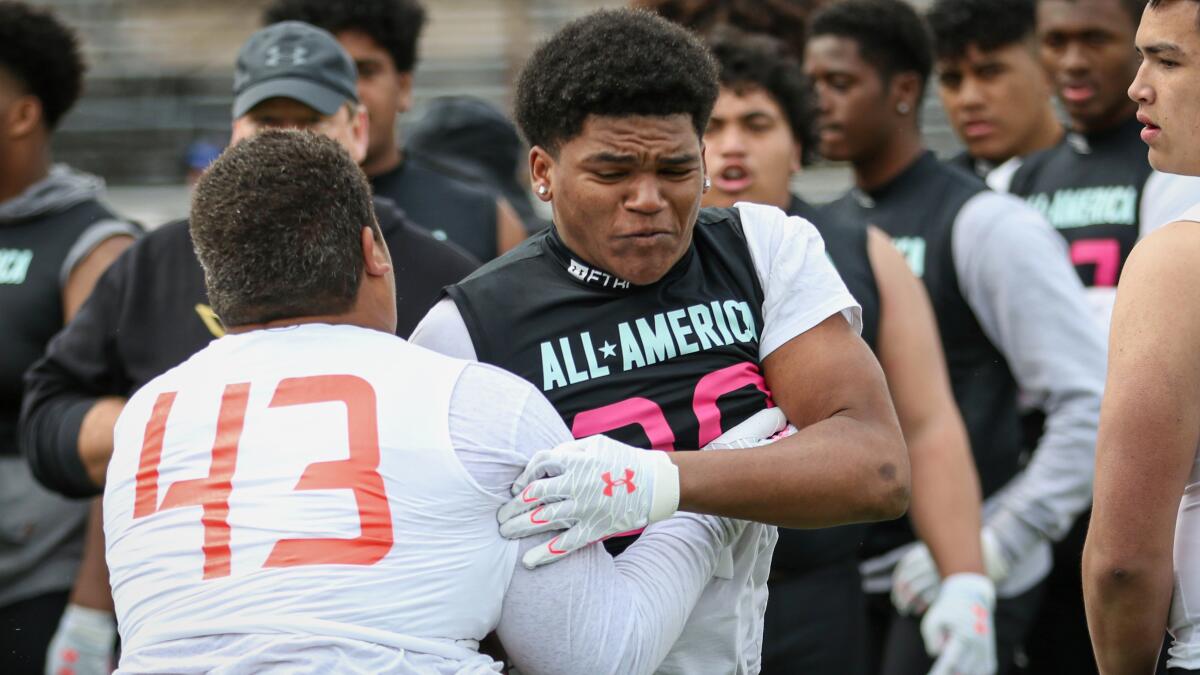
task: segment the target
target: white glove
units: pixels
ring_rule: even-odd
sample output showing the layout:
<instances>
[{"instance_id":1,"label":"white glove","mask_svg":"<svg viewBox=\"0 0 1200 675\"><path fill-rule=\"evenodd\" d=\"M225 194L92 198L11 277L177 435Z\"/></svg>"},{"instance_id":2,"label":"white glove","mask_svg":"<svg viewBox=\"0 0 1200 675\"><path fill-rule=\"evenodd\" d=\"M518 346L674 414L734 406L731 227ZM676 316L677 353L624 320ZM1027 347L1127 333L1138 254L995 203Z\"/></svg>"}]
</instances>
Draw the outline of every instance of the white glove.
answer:
<instances>
[{"instance_id":1,"label":"white glove","mask_svg":"<svg viewBox=\"0 0 1200 675\"><path fill-rule=\"evenodd\" d=\"M500 532L505 538L516 539L554 530L565 530L545 544L529 550L523 558L524 565L530 569L556 560L567 554L611 535L638 530L672 515L679 508L679 471L664 452L638 449L603 436L592 436L563 444L554 449L536 453L512 487L514 498L499 509Z\"/></svg>"},{"instance_id":2,"label":"white glove","mask_svg":"<svg viewBox=\"0 0 1200 675\"><path fill-rule=\"evenodd\" d=\"M115 619L110 612L69 604L62 615L56 631L48 646L45 670L46 675L109 675L113 670L113 655L117 630Z\"/></svg>"},{"instance_id":3,"label":"white glove","mask_svg":"<svg viewBox=\"0 0 1200 675\"><path fill-rule=\"evenodd\" d=\"M936 659L929 675L993 675L997 669L996 648L992 617L995 604L995 587L991 580L980 574L963 573L949 576L942 582L940 592L921 622L921 632L927 652Z\"/></svg>"},{"instance_id":4,"label":"white glove","mask_svg":"<svg viewBox=\"0 0 1200 675\"><path fill-rule=\"evenodd\" d=\"M922 543L918 543L899 560L893 572L891 599L894 606L901 615L921 615L933 603L939 592L940 575L928 548ZM994 535L989 528L984 527L981 534L981 543L984 567L988 577L997 585L1008 576L1009 566Z\"/></svg>"}]
</instances>

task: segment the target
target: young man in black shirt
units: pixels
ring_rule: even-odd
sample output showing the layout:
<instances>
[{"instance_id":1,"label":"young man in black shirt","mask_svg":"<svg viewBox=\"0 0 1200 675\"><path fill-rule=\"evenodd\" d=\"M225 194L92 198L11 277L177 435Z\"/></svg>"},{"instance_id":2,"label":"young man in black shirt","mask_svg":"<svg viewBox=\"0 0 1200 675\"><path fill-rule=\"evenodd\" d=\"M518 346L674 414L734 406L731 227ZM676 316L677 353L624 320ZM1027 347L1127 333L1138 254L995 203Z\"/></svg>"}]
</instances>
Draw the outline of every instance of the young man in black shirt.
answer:
<instances>
[{"instance_id":1,"label":"young man in black shirt","mask_svg":"<svg viewBox=\"0 0 1200 675\"><path fill-rule=\"evenodd\" d=\"M1082 287L1063 256L1062 243L1037 213L1014 198L989 191L975 176L944 164L923 148L917 112L933 57L921 18L902 0L849 0L827 7L814 16L804 66L817 91L820 154L853 164L856 188L828 208L847 217L873 223L888 233L929 290L946 354L954 395L967 427L985 498L982 540L986 569L997 587L996 631L1000 672L1010 672L1037 604L1039 585L1050 567L1049 542L1062 537L1090 499L1091 465L1104 367L1104 345L1087 311ZM910 545L911 535L896 528L879 526L867 543L869 559L863 566L868 591L877 592L882 663L885 673L924 673L930 667L915 620L893 614L916 612L915 600L936 587L937 569L924 545ZM1046 410L1046 431L1026 466L1017 392ZM894 586L907 591L893 594L893 610L881 594Z\"/></svg>"},{"instance_id":2,"label":"young man in black shirt","mask_svg":"<svg viewBox=\"0 0 1200 675\"><path fill-rule=\"evenodd\" d=\"M929 630L948 631L957 643L941 666L960 670L970 661L994 662L994 638L989 630L995 590L984 572L979 540L980 497L966 432L954 402L929 299L899 253L878 229L854 222L835 221L790 193L790 182L811 144L813 120L809 88L800 65L777 40L727 30L714 32L708 43L720 67L720 92L705 134L705 160L714 184L702 202L707 206L730 207L743 201L772 205L809 221L820 231L834 265L863 309L863 338L879 357L893 397L910 456L915 494L910 518L932 550L945 580L929 614L936 617ZM862 525L817 530L782 530L773 560L763 646L764 671L838 675L867 672L865 651L846 651L845 645L867 643L866 603L857 559L866 529ZM984 609L982 623L974 608Z\"/></svg>"},{"instance_id":3,"label":"young man in black shirt","mask_svg":"<svg viewBox=\"0 0 1200 675\"><path fill-rule=\"evenodd\" d=\"M653 519L655 496L672 484L678 508L793 526L823 526L898 516L906 500L909 465L879 367L855 332L859 310L828 261L814 228L771 207L746 204L734 209L700 209L705 182L702 137L717 91L716 68L700 41L681 28L644 11L600 11L569 24L535 52L518 81L516 119L531 144L531 172L537 193L554 207L554 226L453 287L416 330L412 341L452 355L476 358L512 371L541 388L576 436L611 435L592 453L557 451L538 453L514 488L521 494L501 511L503 533L519 535L552 529L568 529L524 558L529 565L552 562L592 540L640 529ZM758 672L773 528L751 524L729 552L658 673ZM717 441L723 446L764 445L747 449L663 453L632 449L695 451ZM777 441L789 419L799 431Z\"/></svg>"},{"instance_id":4,"label":"young man in black shirt","mask_svg":"<svg viewBox=\"0 0 1200 675\"><path fill-rule=\"evenodd\" d=\"M1065 135L1053 107L1051 82L1040 62L1035 30L1035 0L935 0L926 15L934 39L936 72L939 97L955 134L967 148L951 162L986 179L994 189L1003 190L1025 156L1057 145Z\"/></svg>"},{"instance_id":5,"label":"young man in black shirt","mask_svg":"<svg viewBox=\"0 0 1200 675\"><path fill-rule=\"evenodd\" d=\"M487 261L517 245L527 235L524 227L512 207L481 185L472 185L442 173L403 152L395 126L398 115L407 111L411 105L413 74L417 58L417 44L425 19L425 11L418 0L275 0L264 13L265 24L288 20L302 21L331 31L354 60L359 72L358 94L369 115L370 131L366 156L362 164L376 194L390 198L416 222L439 238L455 242L480 260Z\"/></svg>"},{"instance_id":6,"label":"young man in black shirt","mask_svg":"<svg viewBox=\"0 0 1200 675\"><path fill-rule=\"evenodd\" d=\"M68 495L94 495L101 490L112 445L112 425L130 393L224 333L219 320L208 306L202 275L183 220L156 229L129 251L98 281L96 292L72 323L53 340L47 354L27 375L25 404L22 413L22 448L41 482ZM356 160L362 160L367 142L366 117L356 101L354 63L328 32L299 22L288 22L264 28L250 38L239 53L235 75L233 143L266 128L308 128L338 140ZM443 286L462 278L477 265L468 255L414 227L390 201L376 197L375 212L393 257L397 282L398 334L406 336Z\"/></svg>"},{"instance_id":7,"label":"young man in black shirt","mask_svg":"<svg viewBox=\"0 0 1200 675\"><path fill-rule=\"evenodd\" d=\"M140 230L114 216L101 202L105 186L101 179L52 162L50 146L54 130L79 97L85 68L76 35L50 13L18 2L0 2L0 534L0 672L41 672L56 625L74 631L93 629L106 659L116 633L110 615L83 605L87 599L68 595L81 562L88 503L68 501L39 487L18 451L18 418L23 398L22 373L39 358L53 335L76 314L103 270L131 243Z\"/></svg>"}]
</instances>

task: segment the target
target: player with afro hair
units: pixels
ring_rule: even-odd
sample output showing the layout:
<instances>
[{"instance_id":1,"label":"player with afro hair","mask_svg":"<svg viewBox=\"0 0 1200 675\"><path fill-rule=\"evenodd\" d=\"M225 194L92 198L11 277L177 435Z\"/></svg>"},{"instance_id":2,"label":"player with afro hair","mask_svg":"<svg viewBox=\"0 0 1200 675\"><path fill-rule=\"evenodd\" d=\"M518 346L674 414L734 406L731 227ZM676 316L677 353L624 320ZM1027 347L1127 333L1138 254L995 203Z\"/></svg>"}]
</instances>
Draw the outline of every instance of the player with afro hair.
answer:
<instances>
[{"instance_id":1,"label":"player with afro hair","mask_svg":"<svg viewBox=\"0 0 1200 675\"><path fill-rule=\"evenodd\" d=\"M85 67L75 35L48 12L19 2L0 1L0 71L12 78L19 87L39 100L42 110L42 120L48 131L53 130L80 95Z\"/></svg>"}]
</instances>

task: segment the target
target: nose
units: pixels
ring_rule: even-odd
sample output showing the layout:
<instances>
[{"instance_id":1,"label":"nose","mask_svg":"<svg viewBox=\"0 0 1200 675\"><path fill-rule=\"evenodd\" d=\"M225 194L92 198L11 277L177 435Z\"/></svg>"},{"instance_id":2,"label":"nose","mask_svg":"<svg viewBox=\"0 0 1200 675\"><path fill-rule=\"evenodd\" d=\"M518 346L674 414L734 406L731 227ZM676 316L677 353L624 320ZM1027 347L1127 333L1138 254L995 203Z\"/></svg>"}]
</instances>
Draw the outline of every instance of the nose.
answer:
<instances>
[{"instance_id":1,"label":"nose","mask_svg":"<svg viewBox=\"0 0 1200 675\"><path fill-rule=\"evenodd\" d=\"M1149 105L1153 103L1155 98L1155 92L1149 81L1149 74L1147 70L1147 63L1143 62L1140 66L1134 79L1127 91L1129 98L1138 103L1144 105Z\"/></svg>"},{"instance_id":2,"label":"nose","mask_svg":"<svg viewBox=\"0 0 1200 675\"><path fill-rule=\"evenodd\" d=\"M721 132L715 140L714 148L719 156L723 157L738 156L743 156L746 151L744 133L739 129L737 124L728 124Z\"/></svg>"},{"instance_id":3,"label":"nose","mask_svg":"<svg viewBox=\"0 0 1200 675\"><path fill-rule=\"evenodd\" d=\"M1090 62L1087 56L1085 48L1078 42L1072 40L1067 46L1063 53L1061 61L1061 66L1066 73L1074 75L1082 75L1090 71Z\"/></svg>"},{"instance_id":4,"label":"nose","mask_svg":"<svg viewBox=\"0 0 1200 675\"><path fill-rule=\"evenodd\" d=\"M821 116L829 116L832 112L832 98L830 95L828 86L818 81L812 87L814 101L817 113Z\"/></svg>"},{"instance_id":5,"label":"nose","mask_svg":"<svg viewBox=\"0 0 1200 675\"><path fill-rule=\"evenodd\" d=\"M637 177L631 184L630 191L626 196L624 206L627 210L646 215L653 215L663 210L667 205L660 188L657 175L653 173L647 173Z\"/></svg>"},{"instance_id":6,"label":"nose","mask_svg":"<svg viewBox=\"0 0 1200 675\"><path fill-rule=\"evenodd\" d=\"M984 98L982 88L974 77L964 77L961 83L959 91L959 106L968 109L981 107L984 102Z\"/></svg>"}]
</instances>

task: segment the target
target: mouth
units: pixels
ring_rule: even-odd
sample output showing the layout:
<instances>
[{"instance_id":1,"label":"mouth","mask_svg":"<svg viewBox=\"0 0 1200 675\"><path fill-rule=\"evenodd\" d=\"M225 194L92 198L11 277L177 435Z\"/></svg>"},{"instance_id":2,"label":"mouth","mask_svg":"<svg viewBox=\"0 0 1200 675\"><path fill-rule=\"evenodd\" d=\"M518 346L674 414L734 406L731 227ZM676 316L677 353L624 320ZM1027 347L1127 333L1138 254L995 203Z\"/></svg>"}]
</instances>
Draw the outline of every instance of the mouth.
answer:
<instances>
[{"instance_id":1,"label":"mouth","mask_svg":"<svg viewBox=\"0 0 1200 675\"><path fill-rule=\"evenodd\" d=\"M1083 104L1088 102L1095 98L1097 91L1094 85L1087 83L1082 83L1075 82L1063 84L1060 88L1060 93L1064 102L1072 104Z\"/></svg>"},{"instance_id":2,"label":"mouth","mask_svg":"<svg viewBox=\"0 0 1200 675\"><path fill-rule=\"evenodd\" d=\"M978 140L989 136L995 132L996 126L992 122L980 120L968 121L963 127L963 136L969 140Z\"/></svg>"},{"instance_id":3,"label":"mouth","mask_svg":"<svg viewBox=\"0 0 1200 675\"><path fill-rule=\"evenodd\" d=\"M729 194L737 194L743 192L751 187L753 183L753 179L749 171L740 165L728 165L714 176L714 186L720 191Z\"/></svg>"},{"instance_id":4,"label":"mouth","mask_svg":"<svg viewBox=\"0 0 1200 675\"><path fill-rule=\"evenodd\" d=\"M1137 121L1145 126L1140 135L1143 141L1150 145L1161 133L1161 127L1155 124L1148 116L1140 112L1137 115Z\"/></svg>"}]
</instances>

